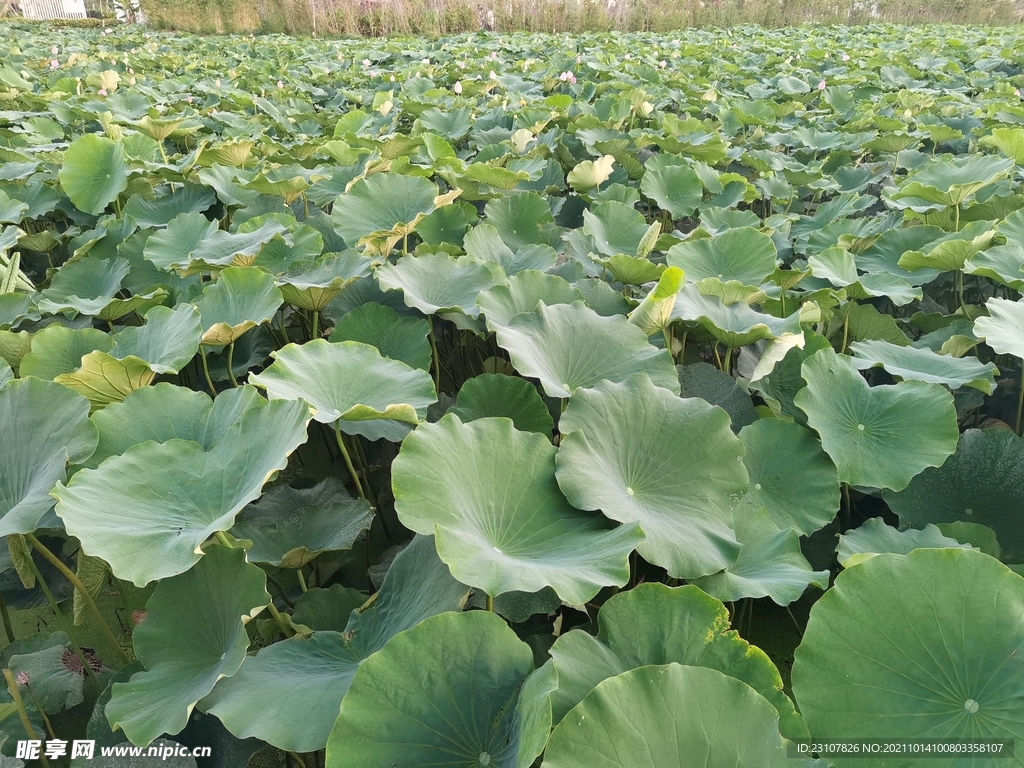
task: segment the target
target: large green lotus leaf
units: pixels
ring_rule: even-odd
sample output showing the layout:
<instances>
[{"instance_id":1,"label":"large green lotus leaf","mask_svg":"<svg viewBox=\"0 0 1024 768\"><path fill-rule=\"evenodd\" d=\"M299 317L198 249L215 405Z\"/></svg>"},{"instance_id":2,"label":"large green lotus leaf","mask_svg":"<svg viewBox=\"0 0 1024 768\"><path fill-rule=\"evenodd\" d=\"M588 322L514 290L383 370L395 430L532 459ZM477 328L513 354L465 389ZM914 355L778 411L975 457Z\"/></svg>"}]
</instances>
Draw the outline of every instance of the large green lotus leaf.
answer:
<instances>
[{"instance_id":1,"label":"large green lotus leaf","mask_svg":"<svg viewBox=\"0 0 1024 768\"><path fill-rule=\"evenodd\" d=\"M618 254L606 259L602 259L601 263L607 270L608 275L615 281L628 285L640 285L659 280L665 269L664 265L656 264L644 257L636 257L623 254Z\"/></svg>"},{"instance_id":2,"label":"large green lotus leaf","mask_svg":"<svg viewBox=\"0 0 1024 768\"><path fill-rule=\"evenodd\" d=\"M1005 155L1014 160L1017 165L1024 165L1024 130L1017 128L1000 127L993 129L990 135L982 138L980 144L986 147L995 147L1001 150Z\"/></svg>"},{"instance_id":3,"label":"large green lotus leaf","mask_svg":"<svg viewBox=\"0 0 1024 768\"><path fill-rule=\"evenodd\" d=\"M775 666L764 652L749 643L730 627L729 612L723 604L694 586L671 587L650 581L614 596L603 605L598 615L597 637L578 629L559 636L550 651L553 665L557 673L557 686L550 696L552 724L556 725L602 681L638 667L674 663L715 669L746 683L772 703L780 719L780 730L789 738L807 737L806 726L783 690L783 681Z\"/></svg>"},{"instance_id":4,"label":"large green lotus leaf","mask_svg":"<svg viewBox=\"0 0 1024 768\"><path fill-rule=\"evenodd\" d=\"M1024 558L1024 440L1005 429L969 429L962 434L955 453L938 468L926 469L899 493L886 493L884 497L890 508L899 516L901 528L918 528L930 523L950 523L961 521L989 526L995 531L1004 553L1015 561Z\"/></svg>"},{"instance_id":5,"label":"large green lotus leaf","mask_svg":"<svg viewBox=\"0 0 1024 768\"><path fill-rule=\"evenodd\" d=\"M697 174L686 165L666 165L646 172L641 182L640 189L644 196L656 202L661 209L669 212L673 219L677 220L692 215L701 202L703 194L703 187Z\"/></svg>"},{"instance_id":6,"label":"large green lotus leaf","mask_svg":"<svg viewBox=\"0 0 1024 768\"><path fill-rule=\"evenodd\" d=\"M856 529L840 535L837 550L837 558L842 567L849 568L879 554L906 554L918 548L973 548L969 545L962 544L956 539L945 536L937 526L929 524L922 529L911 529L900 531L885 524L881 517L875 517L868 520Z\"/></svg>"},{"instance_id":7,"label":"large green lotus leaf","mask_svg":"<svg viewBox=\"0 0 1024 768\"><path fill-rule=\"evenodd\" d=\"M279 287L286 302L309 311L322 309L346 287L356 280L371 275L373 261L354 250L347 250L340 253L326 255L311 263L299 262L292 265L290 269L278 278Z\"/></svg>"},{"instance_id":8,"label":"large green lotus leaf","mask_svg":"<svg viewBox=\"0 0 1024 768\"><path fill-rule=\"evenodd\" d=\"M220 394L215 401L205 394L164 382L132 392L121 402L112 404L92 416L92 420L99 432L99 441L95 451L84 464L90 468L95 468L108 458L125 453L130 447L149 441L164 443L174 439L188 440L199 444L208 451L245 412L264 404L254 387L244 386L228 390Z\"/></svg>"},{"instance_id":9,"label":"large green lotus leaf","mask_svg":"<svg viewBox=\"0 0 1024 768\"><path fill-rule=\"evenodd\" d=\"M437 253L413 257L409 256L401 258L395 266L387 262L376 270L376 279L384 291L401 289L406 305L419 310L427 315L438 313L450 316L461 314L474 319L481 313L475 302L480 293L507 280L497 265L491 262L481 262L468 257L457 259L445 253Z\"/></svg>"},{"instance_id":10,"label":"large green lotus leaf","mask_svg":"<svg viewBox=\"0 0 1024 768\"><path fill-rule=\"evenodd\" d=\"M556 266L558 257L555 249L546 243L533 243L526 245L514 252L504 243L498 230L492 224L482 223L473 228L465 238L466 253L480 260L494 262L509 276L528 270L546 271Z\"/></svg>"},{"instance_id":11,"label":"large green lotus leaf","mask_svg":"<svg viewBox=\"0 0 1024 768\"><path fill-rule=\"evenodd\" d=\"M894 274L883 272L861 275L858 271L857 257L850 251L838 246L832 246L819 253L809 256L807 263L814 277L826 279L834 286L847 288L847 294L855 298L862 298L884 296L889 297L895 305L900 306L922 298L922 289Z\"/></svg>"},{"instance_id":12,"label":"large green lotus leaf","mask_svg":"<svg viewBox=\"0 0 1024 768\"><path fill-rule=\"evenodd\" d=\"M223 269L232 266L251 266L256 260L262 249L273 241L290 246L294 244L294 240L287 227L279 221L271 218L253 231L233 233L218 229L198 243L189 255L186 273Z\"/></svg>"},{"instance_id":13,"label":"large green lotus leaf","mask_svg":"<svg viewBox=\"0 0 1024 768\"><path fill-rule=\"evenodd\" d=\"M175 187L174 191L151 200L139 195L132 195L123 209L123 215L134 219L140 227L164 227L177 216L183 213L203 212L215 204L216 197L212 190L197 184L186 183Z\"/></svg>"},{"instance_id":14,"label":"large green lotus leaf","mask_svg":"<svg viewBox=\"0 0 1024 768\"><path fill-rule=\"evenodd\" d=\"M738 435L745 447L744 461L749 475L750 487L744 499L745 504L765 509L779 529L792 528L802 535L808 535L823 527L833 520L840 506L840 484L835 466L809 431L797 424L779 419L762 419L743 428Z\"/></svg>"},{"instance_id":15,"label":"large green lotus leaf","mask_svg":"<svg viewBox=\"0 0 1024 768\"><path fill-rule=\"evenodd\" d=\"M147 363L135 357L130 356L123 360L101 351L94 351L83 356L80 367L76 371L59 375L53 379L58 383L63 384L86 396L94 410L98 410L110 404L123 401L126 396L135 391L150 384L156 375Z\"/></svg>"},{"instance_id":16,"label":"large green lotus leaf","mask_svg":"<svg viewBox=\"0 0 1024 768\"><path fill-rule=\"evenodd\" d=\"M127 186L127 176L128 168L123 145L96 133L88 133L74 140L65 152L62 165L58 175L62 190L79 210L94 215L100 214Z\"/></svg>"},{"instance_id":17,"label":"large green lotus leaf","mask_svg":"<svg viewBox=\"0 0 1024 768\"><path fill-rule=\"evenodd\" d=\"M495 328L499 346L507 350L517 371L524 376L539 379L546 394L552 397L569 397L577 388L593 386L603 381L621 382L633 373L646 373L655 384L677 393L679 386L671 356L667 350L658 349L650 344L645 333L622 316L602 317L581 303L548 306L542 301L535 311L514 316L507 326Z\"/></svg>"},{"instance_id":18,"label":"large green lotus leaf","mask_svg":"<svg viewBox=\"0 0 1024 768\"><path fill-rule=\"evenodd\" d=\"M449 411L465 423L481 418L498 417L511 418L517 431L534 432L550 437L554 424L551 414L534 385L523 379L500 374L482 374L466 381L458 393L455 406Z\"/></svg>"},{"instance_id":19,"label":"large green lotus leaf","mask_svg":"<svg viewBox=\"0 0 1024 768\"><path fill-rule=\"evenodd\" d=\"M546 274L533 270L526 270L511 276L506 284L497 285L479 294L476 303L485 316L488 328L493 331L502 326L507 326L513 317L524 312L529 313L537 310L538 304L542 301L549 306L557 304L570 304L584 301L584 295L580 290L559 276Z\"/></svg>"},{"instance_id":20,"label":"large green lotus leaf","mask_svg":"<svg viewBox=\"0 0 1024 768\"><path fill-rule=\"evenodd\" d=\"M485 207L486 223L494 227L506 246L515 253L528 246L540 244L558 248L560 244L560 229L555 223L547 200L534 191L491 199Z\"/></svg>"},{"instance_id":21,"label":"large green lotus leaf","mask_svg":"<svg viewBox=\"0 0 1024 768\"><path fill-rule=\"evenodd\" d=\"M368 302L345 313L336 324L328 340L333 343L348 341L358 342L375 347L382 356L404 363L410 367L428 371L433 360L428 340L429 328L428 321L421 318L401 317L391 308L375 302Z\"/></svg>"},{"instance_id":22,"label":"large green lotus leaf","mask_svg":"<svg viewBox=\"0 0 1024 768\"><path fill-rule=\"evenodd\" d=\"M67 462L80 463L86 460L96 447L98 438L96 429L88 420L89 403L82 396L61 385L32 378L13 380L0 387L0 432L3 436L0 445L0 535L31 533L53 504L50 492L56 484L64 479Z\"/></svg>"},{"instance_id":23,"label":"large green lotus leaf","mask_svg":"<svg viewBox=\"0 0 1024 768\"><path fill-rule=\"evenodd\" d=\"M672 313L673 319L697 321L712 335L727 346L733 348L744 346L763 339L774 339L786 334L799 333L801 329L799 311L785 318L779 318L756 311L745 303L726 304L717 296L704 296L696 285L688 283L679 292Z\"/></svg>"},{"instance_id":24,"label":"large green lotus leaf","mask_svg":"<svg viewBox=\"0 0 1024 768\"><path fill-rule=\"evenodd\" d=\"M246 563L244 550L214 546L195 567L186 573L161 581L147 604L146 618L134 631L133 639L136 655L147 669L133 675L127 683L115 683L105 713L112 728L120 728L135 745L146 745L161 734L176 734L185 727L196 703L209 692L220 678L232 676L242 664L249 641L244 625L271 601L265 588L266 576L257 566Z\"/></svg>"},{"instance_id":25,"label":"large green lotus leaf","mask_svg":"<svg viewBox=\"0 0 1024 768\"><path fill-rule=\"evenodd\" d=\"M424 178L393 173L380 173L357 180L346 193L338 197L334 204L331 215L332 225L350 247L355 247L361 239L375 233L383 233L395 230L411 231L419 220L434 209L439 190L435 184Z\"/></svg>"},{"instance_id":26,"label":"large green lotus leaf","mask_svg":"<svg viewBox=\"0 0 1024 768\"><path fill-rule=\"evenodd\" d=\"M30 206L26 203L17 200L13 200L9 197L4 192L0 191L0 223L18 224L25 218Z\"/></svg>"},{"instance_id":27,"label":"large green lotus leaf","mask_svg":"<svg viewBox=\"0 0 1024 768\"><path fill-rule=\"evenodd\" d=\"M114 334L114 345L109 351L112 357L124 360L136 358L145 362L156 374L175 374L193 358L199 348L202 329L199 311L191 304L181 304L172 309L161 306L154 307L146 313L144 326L128 326Z\"/></svg>"},{"instance_id":28,"label":"large green lotus leaf","mask_svg":"<svg viewBox=\"0 0 1024 768\"><path fill-rule=\"evenodd\" d=\"M974 274L992 279L1001 284L1020 292L1024 285L1024 247L1016 244L1007 244L986 249L976 253L968 259L964 266L964 272L968 274Z\"/></svg>"},{"instance_id":29,"label":"large green lotus leaf","mask_svg":"<svg viewBox=\"0 0 1024 768\"><path fill-rule=\"evenodd\" d=\"M748 476L742 461L744 446L731 430L728 414L698 399L685 399L653 384L645 375L635 375L620 383L605 381L590 389L576 391L558 426L564 436L556 459L558 484L572 505L584 510L599 510L607 517L625 523L638 522L647 537L637 550L647 561L666 568L672 577L688 579L714 573L734 562L741 549L731 528L733 507L748 489Z\"/></svg>"},{"instance_id":30,"label":"large green lotus leaf","mask_svg":"<svg viewBox=\"0 0 1024 768\"><path fill-rule=\"evenodd\" d=\"M752 227L729 228L715 237L685 241L672 246L666 254L666 263L684 270L689 282L696 282L708 278L717 278L724 281L738 281L745 285L758 286L766 277L774 272L776 267L777 249L771 238Z\"/></svg>"},{"instance_id":31,"label":"large green lotus leaf","mask_svg":"<svg viewBox=\"0 0 1024 768\"><path fill-rule=\"evenodd\" d=\"M365 661L354 677L327 744L326 765L330 768L361 768L396 765L477 768L481 766L515 766L519 743L517 708L520 687L533 668L533 653L499 617L483 610L463 613L448 612L428 619L393 638L385 647Z\"/></svg>"},{"instance_id":32,"label":"large green lotus leaf","mask_svg":"<svg viewBox=\"0 0 1024 768\"><path fill-rule=\"evenodd\" d=\"M74 372L81 367L83 357L94 351L109 351L114 343L110 336L95 328L72 329L56 324L52 324L35 334L32 340L31 348L21 361L19 372L23 377L32 376L42 379L52 380L63 374Z\"/></svg>"},{"instance_id":33,"label":"large green lotus leaf","mask_svg":"<svg viewBox=\"0 0 1024 768\"><path fill-rule=\"evenodd\" d=\"M880 340L852 342L849 347L853 355L854 366L862 370L881 365L888 373L908 381L921 381L945 385L954 390L965 385L990 395L996 386L994 377L999 371L993 363L981 363L977 358L970 356L959 358L937 353L929 349L896 345Z\"/></svg>"},{"instance_id":34,"label":"large green lotus leaf","mask_svg":"<svg viewBox=\"0 0 1024 768\"><path fill-rule=\"evenodd\" d=\"M106 460L98 468L79 471L66 486L58 485L53 494L58 500L56 510L70 534L79 538L86 553L107 561L115 575L139 585L185 572L202 558L201 545L216 532L231 529L236 514L248 503L258 497L267 478L287 465L288 455L306 439L309 408L303 402L274 402L246 411L209 450L192 441L173 439L163 443L144 442Z\"/></svg>"},{"instance_id":35,"label":"large green lotus leaf","mask_svg":"<svg viewBox=\"0 0 1024 768\"><path fill-rule=\"evenodd\" d=\"M257 737L282 749L305 752L325 747L340 706L359 667L394 636L437 614L460 610L469 589L455 580L436 554L431 536L417 536L393 561L372 605L364 610L352 612L343 631L317 631L309 638L296 637L270 646L244 661L237 675L220 682L200 706L219 718L239 738Z\"/></svg>"},{"instance_id":36,"label":"large green lotus leaf","mask_svg":"<svg viewBox=\"0 0 1024 768\"><path fill-rule=\"evenodd\" d=\"M583 212L583 232L591 236L600 254L610 257L620 254L631 256L637 253L641 241L647 232L649 226L641 213L631 206L617 201L607 201Z\"/></svg>"},{"instance_id":37,"label":"large green lotus leaf","mask_svg":"<svg viewBox=\"0 0 1024 768\"><path fill-rule=\"evenodd\" d=\"M1018 651L1024 642L1024 580L989 555L967 549L917 549L906 555L878 555L841 573L830 591L815 603L795 658L792 677L794 693L812 735L818 739L978 739L983 738L1018 739L1024 738L1024 660ZM911 767L997 764L995 760L927 756L902 759L898 764ZM837 753L829 757L840 768L851 766L878 767L893 764L885 758L846 757ZM1019 766L1019 755L1005 761Z\"/></svg>"},{"instance_id":38,"label":"large green lotus leaf","mask_svg":"<svg viewBox=\"0 0 1024 768\"><path fill-rule=\"evenodd\" d=\"M958 205L973 195L985 186L1006 176L1014 167L1013 161L992 156L980 155L970 155L953 160L937 159L931 161L921 170L908 177L888 198L899 207L905 207L920 212Z\"/></svg>"},{"instance_id":39,"label":"large green lotus leaf","mask_svg":"<svg viewBox=\"0 0 1024 768\"><path fill-rule=\"evenodd\" d=\"M810 759L788 757L786 740L779 733L779 715L770 703L746 684L714 669L674 664L640 667L602 682L553 729L541 768L787 768L810 768Z\"/></svg>"},{"instance_id":40,"label":"large green lotus leaf","mask_svg":"<svg viewBox=\"0 0 1024 768\"><path fill-rule=\"evenodd\" d=\"M491 597L510 591L535 592L550 585L564 601L578 605L589 601L604 586L624 584L629 575L628 555L643 538L635 523L611 529L605 518L573 509L559 491L555 478L555 448L543 435L516 431L510 419L484 418L465 424L451 413L434 424L423 424L405 440L391 470L396 510L403 525L419 533L436 535L438 553L460 581L480 587Z\"/></svg>"},{"instance_id":41,"label":"large green lotus leaf","mask_svg":"<svg viewBox=\"0 0 1024 768\"><path fill-rule=\"evenodd\" d=\"M990 245L996 233L991 227L991 222L983 221L970 222L962 231L947 235L930 244L928 252L916 251L908 251L901 256L897 265L909 271L924 268L940 271L949 271L963 269L967 261L976 254Z\"/></svg>"},{"instance_id":42,"label":"large green lotus leaf","mask_svg":"<svg viewBox=\"0 0 1024 768\"><path fill-rule=\"evenodd\" d=\"M180 213L168 223L166 227L152 235L146 242L142 256L162 271L187 269L192 253L200 243L218 231L218 222L209 220L202 213L196 212Z\"/></svg>"},{"instance_id":43,"label":"large green lotus leaf","mask_svg":"<svg viewBox=\"0 0 1024 768\"><path fill-rule=\"evenodd\" d=\"M798 532L788 527L780 530L768 512L745 503L734 511L734 524L737 540L742 544L737 559L722 572L696 579L692 582L711 595L723 601L732 602L745 598L769 597L778 605L787 605L800 597L809 585L813 584L824 590L828 587L829 571L813 571L801 551Z\"/></svg>"},{"instance_id":44,"label":"large green lotus leaf","mask_svg":"<svg viewBox=\"0 0 1024 768\"><path fill-rule=\"evenodd\" d=\"M1015 302L1008 299L991 298L984 304L990 316L976 318L974 329L976 334L984 340L996 352L1002 354L1010 354L1024 359L1024 298Z\"/></svg>"},{"instance_id":45,"label":"large green lotus leaf","mask_svg":"<svg viewBox=\"0 0 1024 768\"><path fill-rule=\"evenodd\" d=\"M208 346L226 346L252 328L265 323L269 323L283 302L283 297L272 276L258 268L250 267L233 267L222 270L216 281L204 288L202 294L194 303L201 316L203 332L202 343Z\"/></svg>"},{"instance_id":46,"label":"large green lotus leaf","mask_svg":"<svg viewBox=\"0 0 1024 768\"><path fill-rule=\"evenodd\" d=\"M50 286L41 292L38 307L40 311L53 314L67 309L86 315L98 315L111 301L120 289L121 280L128 274L130 267L126 259L104 259L87 256L60 268L51 281Z\"/></svg>"},{"instance_id":47,"label":"large green lotus leaf","mask_svg":"<svg viewBox=\"0 0 1024 768\"><path fill-rule=\"evenodd\" d=\"M401 362L383 357L376 348L354 341L332 343L319 338L303 345L291 344L271 354L275 362L261 374L250 376L250 382L266 390L271 399L305 400L315 409L314 418L325 425L340 420L340 428L348 434L359 434L371 440L386 439L399 443L426 415L426 408L437 399L432 380L425 370L412 368Z\"/></svg>"},{"instance_id":48,"label":"large green lotus leaf","mask_svg":"<svg viewBox=\"0 0 1024 768\"><path fill-rule=\"evenodd\" d=\"M955 449L959 434L955 407L950 393L939 385L915 381L872 387L860 376L852 360L826 348L807 358L802 365L802 376L808 385L795 395L795 404L806 413L808 423L821 437L823 447L838 468L840 480L851 484L901 491L922 469L941 465Z\"/></svg>"},{"instance_id":49,"label":"large green lotus leaf","mask_svg":"<svg viewBox=\"0 0 1024 768\"><path fill-rule=\"evenodd\" d=\"M352 499L337 478L328 478L312 488L299 490L285 484L273 488L256 503L243 510L231 533L237 539L253 541L247 552L249 562L267 563L285 568L301 568L322 552L350 550L357 539L369 528L374 515L370 506L364 499Z\"/></svg>"}]
</instances>

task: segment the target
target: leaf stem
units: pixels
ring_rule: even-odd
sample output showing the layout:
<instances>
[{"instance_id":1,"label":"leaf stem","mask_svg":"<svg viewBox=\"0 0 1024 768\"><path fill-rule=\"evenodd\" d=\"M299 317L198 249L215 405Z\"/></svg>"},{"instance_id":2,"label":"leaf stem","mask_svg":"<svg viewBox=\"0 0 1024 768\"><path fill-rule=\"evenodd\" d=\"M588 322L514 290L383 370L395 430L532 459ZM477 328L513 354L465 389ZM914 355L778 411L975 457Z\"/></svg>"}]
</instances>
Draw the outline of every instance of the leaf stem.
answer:
<instances>
[{"instance_id":1,"label":"leaf stem","mask_svg":"<svg viewBox=\"0 0 1024 768\"><path fill-rule=\"evenodd\" d=\"M4 668L3 672L11 698L17 709L22 726L29 738L36 741L38 737L31 723L29 717L12 672L9 668ZM44 765L49 765L45 755L41 755L40 758Z\"/></svg>"},{"instance_id":2,"label":"leaf stem","mask_svg":"<svg viewBox=\"0 0 1024 768\"><path fill-rule=\"evenodd\" d=\"M0 616L2 619L4 630L9 642L13 643L16 638L14 634L13 629L7 605L3 597L2 593L0 593Z\"/></svg>"},{"instance_id":3,"label":"leaf stem","mask_svg":"<svg viewBox=\"0 0 1024 768\"><path fill-rule=\"evenodd\" d=\"M340 419L334 422L334 430L337 443L340 449L351 478L355 485L360 498L365 499L366 497L360 480L357 472L355 469L340 430Z\"/></svg>"},{"instance_id":4,"label":"leaf stem","mask_svg":"<svg viewBox=\"0 0 1024 768\"><path fill-rule=\"evenodd\" d=\"M216 531L214 534L216 540L222 545L228 548L233 548L233 544L227 538L223 531Z\"/></svg>"},{"instance_id":5,"label":"leaf stem","mask_svg":"<svg viewBox=\"0 0 1024 768\"><path fill-rule=\"evenodd\" d=\"M90 666L73 634L73 627L66 619L42 575L29 552L26 559L50 606L58 623L62 626L77 657L82 665L85 672L95 680L95 673Z\"/></svg>"},{"instance_id":6,"label":"leaf stem","mask_svg":"<svg viewBox=\"0 0 1024 768\"><path fill-rule=\"evenodd\" d=\"M269 611L283 633L285 637L289 637L295 634L276 607L271 599L267 606Z\"/></svg>"},{"instance_id":7,"label":"leaf stem","mask_svg":"<svg viewBox=\"0 0 1024 768\"><path fill-rule=\"evenodd\" d=\"M313 340L319 338L319 310L315 309L312 312L312 333L311 335Z\"/></svg>"},{"instance_id":8,"label":"leaf stem","mask_svg":"<svg viewBox=\"0 0 1024 768\"><path fill-rule=\"evenodd\" d=\"M32 533L25 534L26 540L47 560L62 573L79 593L108 641L125 664L129 663L130 659L121 647L119 642L100 612L92 597L84 585L74 572L69 569L59 558L41 543Z\"/></svg>"},{"instance_id":9,"label":"leaf stem","mask_svg":"<svg viewBox=\"0 0 1024 768\"><path fill-rule=\"evenodd\" d=\"M1018 396L1018 403L1016 417L1015 428L1016 434L1021 435L1022 417L1022 412L1024 412L1024 365L1022 365L1020 380L1020 390Z\"/></svg>"},{"instance_id":10,"label":"leaf stem","mask_svg":"<svg viewBox=\"0 0 1024 768\"><path fill-rule=\"evenodd\" d=\"M440 362L436 343L436 339L433 324L433 318L428 318L429 322L429 338L433 355L434 369L434 377L435 393L440 395Z\"/></svg>"},{"instance_id":11,"label":"leaf stem","mask_svg":"<svg viewBox=\"0 0 1024 768\"><path fill-rule=\"evenodd\" d=\"M209 371L206 356L206 351L204 347L200 345L200 354L203 372L212 397L212 398L216 398L216 390Z\"/></svg>"},{"instance_id":12,"label":"leaf stem","mask_svg":"<svg viewBox=\"0 0 1024 768\"><path fill-rule=\"evenodd\" d=\"M239 384L238 380L234 377L234 341L227 345L227 377L230 381L232 387L237 387Z\"/></svg>"},{"instance_id":13,"label":"leaf stem","mask_svg":"<svg viewBox=\"0 0 1024 768\"><path fill-rule=\"evenodd\" d=\"M301 565L296 571L296 573L299 585L303 593L307 592L308 588L305 577L302 570Z\"/></svg>"},{"instance_id":14,"label":"leaf stem","mask_svg":"<svg viewBox=\"0 0 1024 768\"><path fill-rule=\"evenodd\" d=\"M489 594L485 594L485 606L487 611L493 613L494 611L494 598Z\"/></svg>"}]
</instances>

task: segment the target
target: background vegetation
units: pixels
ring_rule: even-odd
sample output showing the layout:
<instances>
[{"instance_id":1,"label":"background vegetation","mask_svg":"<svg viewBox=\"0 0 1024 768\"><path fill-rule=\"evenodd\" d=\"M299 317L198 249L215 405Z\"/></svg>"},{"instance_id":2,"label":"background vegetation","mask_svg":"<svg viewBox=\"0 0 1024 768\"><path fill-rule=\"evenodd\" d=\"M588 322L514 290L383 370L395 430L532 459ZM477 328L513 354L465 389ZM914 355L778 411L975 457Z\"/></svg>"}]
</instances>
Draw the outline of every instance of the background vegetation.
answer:
<instances>
[{"instance_id":1,"label":"background vegetation","mask_svg":"<svg viewBox=\"0 0 1024 768\"><path fill-rule=\"evenodd\" d=\"M325 36L441 35L491 27L498 32L578 32L611 30L664 32L682 28L750 24L778 27L796 24L859 24L875 22L1008 24L1018 20L1017 5L1010 0L509 0L497 2L461 0L141 0L148 23L156 28L205 33L256 33L279 32Z\"/></svg>"}]
</instances>

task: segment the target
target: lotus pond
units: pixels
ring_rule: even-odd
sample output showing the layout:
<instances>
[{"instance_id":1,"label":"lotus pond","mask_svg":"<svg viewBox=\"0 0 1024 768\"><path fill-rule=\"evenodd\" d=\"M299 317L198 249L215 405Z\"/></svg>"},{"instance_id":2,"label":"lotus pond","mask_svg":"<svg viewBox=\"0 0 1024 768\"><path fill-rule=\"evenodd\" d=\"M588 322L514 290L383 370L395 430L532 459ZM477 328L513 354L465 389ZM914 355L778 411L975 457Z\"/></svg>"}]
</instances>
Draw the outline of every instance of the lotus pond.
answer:
<instances>
[{"instance_id":1,"label":"lotus pond","mask_svg":"<svg viewBox=\"0 0 1024 768\"><path fill-rule=\"evenodd\" d=\"M8 25L0 61L0 532L4 536L0 721L6 754L25 738L214 746L198 768L243 768L252 757L311 768L458 766L598 768L1024 766L1024 439L1020 438L1024 341L1024 42L1018 29L906 28L692 31L671 35L471 36L437 40L350 41L197 37ZM786 757L793 740L809 739L1019 739L1015 756Z\"/></svg>"}]
</instances>

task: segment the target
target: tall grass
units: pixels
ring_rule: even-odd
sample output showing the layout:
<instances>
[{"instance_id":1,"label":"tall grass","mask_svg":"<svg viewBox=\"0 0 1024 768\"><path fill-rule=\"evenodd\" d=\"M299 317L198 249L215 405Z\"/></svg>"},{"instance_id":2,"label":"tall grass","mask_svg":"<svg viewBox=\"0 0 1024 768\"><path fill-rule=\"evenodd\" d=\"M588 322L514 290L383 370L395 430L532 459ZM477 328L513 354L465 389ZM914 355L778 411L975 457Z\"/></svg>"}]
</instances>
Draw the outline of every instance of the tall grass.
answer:
<instances>
[{"instance_id":1,"label":"tall grass","mask_svg":"<svg viewBox=\"0 0 1024 768\"><path fill-rule=\"evenodd\" d=\"M806 23L825 24L856 24L874 22L1008 24L1018 20L1014 0L142 0L148 22L154 27L206 33L284 32L330 36L440 35L488 28L498 32L521 31L567 33L608 30L661 32L684 28L752 24L777 27Z\"/></svg>"}]
</instances>

